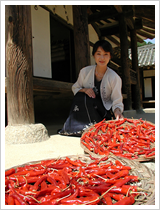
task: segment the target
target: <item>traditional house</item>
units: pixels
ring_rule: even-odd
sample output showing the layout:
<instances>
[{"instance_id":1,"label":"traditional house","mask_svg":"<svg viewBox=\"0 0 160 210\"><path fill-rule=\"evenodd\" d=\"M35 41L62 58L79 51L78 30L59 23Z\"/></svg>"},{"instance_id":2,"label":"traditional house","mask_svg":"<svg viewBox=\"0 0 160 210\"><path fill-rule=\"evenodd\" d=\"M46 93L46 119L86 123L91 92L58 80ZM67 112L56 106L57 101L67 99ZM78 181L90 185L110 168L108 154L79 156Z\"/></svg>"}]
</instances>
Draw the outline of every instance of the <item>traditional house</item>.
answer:
<instances>
[{"instance_id":1,"label":"traditional house","mask_svg":"<svg viewBox=\"0 0 160 210\"><path fill-rule=\"evenodd\" d=\"M155 5L67 5L5 5L6 49L6 92L8 124L11 125L33 123L35 122L35 113L42 114L44 109L50 113L56 113L62 106L64 111L68 102L57 103L56 99L68 97L72 100L71 86L76 81L80 68L94 63L91 55L93 44L100 39L106 39L112 44L113 48L119 46L121 50L121 64L119 65L112 61L110 65L122 78L123 85L122 90L124 98L125 110L136 109L142 108L142 104L140 88L140 76L138 62L137 41L142 42L147 38L155 38ZM132 56L132 70L128 64L128 48L131 48ZM147 80L143 83L148 84L150 80ZM144 95L146 93L144 88Z\"/></svg>"}]
</instances>

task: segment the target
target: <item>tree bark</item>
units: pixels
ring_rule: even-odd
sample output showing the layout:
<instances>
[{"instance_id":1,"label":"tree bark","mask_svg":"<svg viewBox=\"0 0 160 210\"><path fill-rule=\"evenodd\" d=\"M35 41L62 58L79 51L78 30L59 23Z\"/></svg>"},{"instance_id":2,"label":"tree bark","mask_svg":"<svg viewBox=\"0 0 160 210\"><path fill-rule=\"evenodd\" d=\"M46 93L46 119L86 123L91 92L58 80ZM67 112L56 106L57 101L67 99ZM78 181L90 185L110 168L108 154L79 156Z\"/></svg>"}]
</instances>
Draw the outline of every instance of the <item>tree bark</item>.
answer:
<instances>
[{"instance_id":1,"label":"tree bark","mask_svg":"<svg viewBox=\"0 0 160 210\"><path fill-rule=\"evenodd\" d=\"M75 59L76 73L76 77L77 79L80 69L88 65L90 65L90 51L89 42L88 25L87 6L85 5L73 5L73 14L74 32L74 37L75 55Z\"/></svg>"},{"instance_id":2,"label":"tree bark","mask_svg":"<svg viewBox=\"0 0 160 210\"><path fill-rule=\"evenodd\" d=\"M7 5L5 7L6 31L6 63L7 85L7 105L8 125L27 124L34 123L34 116L33 93L33 66L32 45L32 41L31 18L31 10L30 5Z\"/></svg>"}]
</instances>

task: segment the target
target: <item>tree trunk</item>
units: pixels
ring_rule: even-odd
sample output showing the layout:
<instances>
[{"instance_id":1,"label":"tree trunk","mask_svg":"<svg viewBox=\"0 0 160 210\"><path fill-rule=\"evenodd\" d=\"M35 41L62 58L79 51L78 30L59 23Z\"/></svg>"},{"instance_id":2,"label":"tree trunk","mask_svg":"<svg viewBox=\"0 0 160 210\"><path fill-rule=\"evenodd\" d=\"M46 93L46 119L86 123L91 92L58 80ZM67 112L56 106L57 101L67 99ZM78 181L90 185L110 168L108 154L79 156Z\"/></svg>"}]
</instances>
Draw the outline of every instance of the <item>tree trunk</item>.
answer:
<instances>
[{"instance_id":1,"label":"tree trunk","mask_svg":"<svg viewBox=\"0 0 160 210\"><path fill-rule=\"evenodd\" d=\"M76 77L77 79L80 69L88 65L90 65L90 49L89 44L88 25L88 21L87 10L87 6L85 5L73 5L73 14L74 32L74 37L75 53L75 57L76 73Z\"/></svg>"},{"instance_id":2,"label":"tree trunk","mask_svg":"<svg viewBox=\"0 0 160 210\"><path fill-rule=\"evenodd\" d=\"M27 124L34 123L34 116L33 93L33 65L32 46L32 42L31 19L31 10L30 5L5 5L6 33L6 63L7 85L7 107L8 121L8 125Z\"/></svg>"}]
</instances>

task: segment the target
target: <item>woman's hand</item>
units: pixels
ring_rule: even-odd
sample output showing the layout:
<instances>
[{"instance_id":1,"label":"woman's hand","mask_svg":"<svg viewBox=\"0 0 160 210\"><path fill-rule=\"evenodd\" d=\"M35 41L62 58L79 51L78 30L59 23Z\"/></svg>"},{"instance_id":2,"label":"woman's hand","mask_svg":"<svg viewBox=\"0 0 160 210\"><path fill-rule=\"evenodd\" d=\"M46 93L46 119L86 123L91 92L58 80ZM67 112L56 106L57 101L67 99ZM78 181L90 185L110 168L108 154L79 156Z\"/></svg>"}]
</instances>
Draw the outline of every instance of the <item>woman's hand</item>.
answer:
<instances>
[{"instance_id":1,"label":"woman's hand","mask_svg":"<svg viewBox=\"0 0 160 210\"><path fill-rule=\"evenodd\" d=\"M124 119L124 116L122 114L120 109L118 108L117 107L114 111L114 113L116 120L123 119Z\"/></svg>"},{"instance_id":2,"label":"woman's hand","mask_svg":"<svg viewBox=\"0 0 160 210\"><path fill-rule=\"evenodd\" d=\"M86 88L85 92L89 97L93 98L97 97L96 96L92 88Z\"/></svg>"},{"instance_id":3,"label":"woman's hand","mask_svg":"<svg viewBox=\"0 0 160 210\"><path fill-rule=\"evenodd\" d=\"M97 97L96 96L92 88L82 88L84 89L80 89L79 92L83 92L89 96L89 97L93 98Z\"/></svg>"}]
</instances>

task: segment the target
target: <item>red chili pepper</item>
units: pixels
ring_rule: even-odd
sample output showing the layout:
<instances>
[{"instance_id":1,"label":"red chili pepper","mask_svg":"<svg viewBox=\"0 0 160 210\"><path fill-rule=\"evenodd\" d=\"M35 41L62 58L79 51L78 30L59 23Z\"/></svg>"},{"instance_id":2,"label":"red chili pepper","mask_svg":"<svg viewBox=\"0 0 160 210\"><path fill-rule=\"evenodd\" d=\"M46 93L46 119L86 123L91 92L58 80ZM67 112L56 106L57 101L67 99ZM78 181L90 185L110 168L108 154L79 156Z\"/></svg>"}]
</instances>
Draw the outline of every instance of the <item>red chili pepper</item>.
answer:
<instances>
[{"instance_id":1,"label":"red chili pepper","mask_svg":"<svg viewBox=\"0 0 160 210\"><path fill-rule=\"evenodd\" d=\"M79 188L76 188L73 194L71 195L67 198L65 198L61 200L61 204L66 205L71 205L75 202L75 198L78 196Z\"/></svg>"},{"instance_id":2,"label":"red chili pepper","mask_svg":"<svg viewBox=\"0 0 160 210\"><path fill-rule=\"evenodd\" d=\"M9 176L15 173L16 172L14 168L12 168L6 171L5 172L5 176Z\"/></svg>"},{"instance_id":3,"label":"red chili pepper","mask_svg":"<svg viewBox=\"0 0 160 210\"><path fill-rule=\"evenodd\" d=\"M91 151L93 151L93 147L89 146L89 145L82 141L80 142Z\"/></svg>"},{"instance_id":4,"label":"red chili pepper","mask_svg":"<svg viewBox=\"0 0 160 210\"><path fill-rule=\"evenodd\" d=\"M58 172L60 176L62 176L66 184L69 184L70 179L67 174L64 170L64 169L60 170Z\"/></svg>"},{"instance_id":5,"label":"red chili pepper","mask_svg":"<svg viewBox=\"0 0 160 210\"><path fill-rule=\"evenodd\" d=\"M35 195L33 196L36 198L40 197L38 196L43 196L47 194L51 194L51 193L55 188L55 186L52 187L48 188L47 188L40 191L37 191Z\"/></svg>"},{"instance_id":6,"label":"red chili pepper","mask_svg":"<svg viewBox=\"0 0 160 210\"><path fill-rule=\"evenodd\" d=\"M41 184L41 190L45 189L46 187L47 189L47 185L46 181L42 181Z\"/></svg>"},{"instance_id":7,"label":"red chili pepper","mask_svg":"<svg viewBox=\"0 0 160 210\"><path fill-rule=\"evenodd\" d=\"M91 190L83 188L84 187L80 187L79 196L80 196L80 200L81 200L83 204L87 205L87 204L91 205L95 205L99 203L100 201L99 195L95 192Z\"/></svg>"},{"instance_id":8,"label":"red chili pepper","mask_svg":"<svg viewBox=\"0 0 160 210\"><path fill-rule=\"evenodd\" d=\"M110 185L111 187L112 183L109 183L108 181L108 183L104 181L94 180L88 180L87 184L92 185L103 185L104 184L109 187Z\"/></svg>"},{"instance_id":9,"label":"red chili pepper","mask_svg":"<svg viewBox=\"0 0 160 210\"><path fill-rule=\"evenodd\" d=\"M20 205L28 205L18 194L14 193L10 194L11 198L12 197L20 203Z\"/></svg>"},{"instance_id":10,"label":"red chili pepper","mask_svg":"<svg viewBox=\"0 0 160 210\"><path fill-rule=\"evenodd\" d=\"M47 175L47 181L53 185L51 186L57 186L57 183L55 179L50 176Z\"/></svg>"},{"instance_id":11,"label":"red chili pepper","mask_svg":"<svg viewBox=\"0 0 160 210\"><path fill-rule=\"evenodd\" d=\"M107 173L108 172L116 173L116 175L118 171L119 173L119 170L117 169L113 169L109 168L105 169L106 168L102 169L104 168L100 168L98 169L94 169L86 170L86 172L88 175L88 177L95 177L97 175L103 175ZM115 176L114 174L113 176Z\"/></svg>"},{"instance_id":12,"label":"red chili pepper","mask_svg":"<svg viewBox=\"0 0 160 210\"><path fill-rule=\"evenodd\" d=\"M21 205L21 204L16 198L15 201L14 199L15 205Z\"/></svg>"},{"instance_id":13,"label":"red chili pepper","mask_svg":"<svg viewBox=\"0 0 160 210\"><path fill-rule=\"evenodd\" d=\"M57 175L59 174L54 173L50 174L51 177L57 181L59 181L60 182L59 187L61 183L61 186L64 190L67 186L67 183L66 185L65 181L62 176ZM55 185L54 184L54 186L55 186Z\"/></svg>"},{"instance_id":14,"label":"red chili pepper","mask_svg":"<svg viewBox=\"0 0 160 210\"><path fill-rule=\"evenodd\" d=\"M15 204L14 199L13 197L9 195L7 201L7 205L14 205Z\"/></svg>"},{"instance_id":15,"label":"red chili pepper","mask_svg":"<svg viewBox=\"0 0 160 210\"><path fill-rule=\"evenodd\" d=\"M13 173L10 175L11 177L21 175L25 175L30 171L28 170L24 170L22 171L21 171Z\"/></svg>"},{"instance_id":16,"label":"red chili pepper","mask_svg":"<svg viewBox=\"0 0 160 210\"><path fill-rule=\"evenodd\" d=\"M130 166L126 166L124 165L118 166L112 165L110 168L122 170L131 170L131 167Z\"/></svg>"},{"instance_id":17,"label":"red chili pepper","mask_svg":"<svg viewBox=\"0 0 160 210\"><path fill-rule=\"evenodd\" d=\"M132 196L128 196L130 197L126 197L120 200L113 204L114 205L131 205L135 203L135 198Z\"/></svg>"},{"instance_id":18,"label":"red chili pepper","mask_svg":"<svg viewBox=\"0 0 160 210\"><path fill-rule=\"evenodd\" d=\"M123 166L123 165L119 160L115 160L116 167L117 166Z\"/></svg>"},{"instance_id":19,"label":"red chili pepper","mask_svg":"<svg viewBox=\"0 0 160 210\"><path fill-rule=\"evenodd\" d=\"M112 201L111 197L108 193L104 195L102 199L102 202L107 205L112 205L113 204Z\"/></svg>"},{"instance_id":20,"label":"red chili pepper","mask_svg":"<svg viewBox=\"0 0 160 210\"><path fill-rule=\"evenodd\" d=\"M122 186L131 180L132 179L128 176L124 176L126 177L124 179L120 179L117 181L116 182L114 185L111 186L114 187L114 186L117 187L121 187Z\"/></svg>"},{"instance_id":21,"label":"red chili pepper","mask_svg":"<svg viewBox=\"0 0 160 210\"><path fill-rule=\"evenodd\" d=\"M92 157L94 156L89 155L90 159L93 160L97 160L99 158Z\"/></svg>"},{"instance_id":22,"label":"red chili pepper","mask_svg":"<svg viewBox=\"0 0 160 210\"><path fill-rule=\"evenodd\" d=\"M94 127L97 129L100 125L101 126L105 120L104 118L103 120L95 124L94 123Z\"/></svg>"},{"instance_id":23,"label":"red chili pepper","mask_svg":"<svg viewBox=\"0 0 160 210\"><path fill-rule=\"evenodd\" d=\"M133 154L132 153L128 153L120 154L120 153L115 155L118 155L116 156L128 158L132 158Z\"/></svg>"},{"instance_id":24,"label":"red chili pepper","mask_svg":"<svg viewBox=\"0 0 160 210\"><path fill-rule=\"evenodd\" d=\"M112 179L117 179L128 175L129 173L129 171L127 170L122 170L118 172L119 173L114 174L112 178L110 179L114 180Z\"/></svg>"},{"instance_id":25,"label":"red chili pepper","mask_svg":"<svg viewBox=\"0 0 160 210\"><path fill-rule=\"evenodd\" d=\"M37 191L39 187L39 186L42 182L43 181L47 180L47 176L45 176L47 175L43 176L39 179L37 180L33 186L33 190Z\"/></svg>"},{"instance_id":26,"label":"red chili pepper","mask_svg":"<svg viewBox=\"0 0 160 210\"><path fill-rule=\"evenodd\" d=\"M9 184L9 187L11 191L10 196L12 197L20 203L20 205L27 205L27 203L23 200L12 186L12 185Z\"/></svg>"},{"instance_id":27,"label":"red chili pepper","mask_svg":"<svg viewBox=\"0 0 160 210\"><path fill-rule=\"evenodd\" d=\"M54 169L62 169L66 167L70 167L72 166L68 163L61 163L57 164L52 164L47 167L47 170Z\"/></svg>"},{"instance_id":28,"label":"red chili pepper","mask_svg":"<svg viewBox=\"0 0 160 210\"><path fill-rule=\"evenodd\" d=\"M118 126L122 124L126 121L126 118L125 118L121 120L119 120L115 122L116 126Z\"/></svg>"},{"instance_id":29,"label":"red chili pepper","mask_svg":"<svg viewBox=\"0 0 160 210\"><path fill-rule=\"evenodd\" d=\"M26 176L31 176L29 177L33 176L37 176L39 175L46 174L44 173L48 170L47 169L43 169L39 171L34 172L36 171L32 170L34 171L28 171L26 174Z\"/></svg>"},{"instance_id":30,"label":"red chili pepper","mask_svg":"<svg viewBox=\"0 0 160 210\"><path fill-rule=\"evenodd\" d=\"M131 182L138 182L139 181L139 177L138 176L130 175L123 178L128 178L129 177Z\"/></svg>"},{"instance_id":31,"label":"red chili pepper","mask_svg":"<svg viewBox=\"0 0 160 210\"><path fill-rule=\"evenodd\" d=\"M153 152L147 155L144 156L147 158L153 156L155 156L155 152Z\"/></svg>"},{"instance_id":32,"label":"red chili pepper","mask_svg":"<svg viewBox=\"0 0 160 210\"><path fill-rule=\"evenodd\" d=\"M101 157L101 161L105 161L108 160L108 155L105 155L102 159Z\"/></svg>"},{"instance_id":33,"label":"red chili pepper","mask_svg":"<svg viewBox=\"0 0 160 210\"><path fill-rule=\"evenodd\" d=\"M123 199L125 197L124 194L120 194L112 193L108 192L107 194L112 198L113 198L113 199L118 201Z\"/></svg>"}]
</instances>

